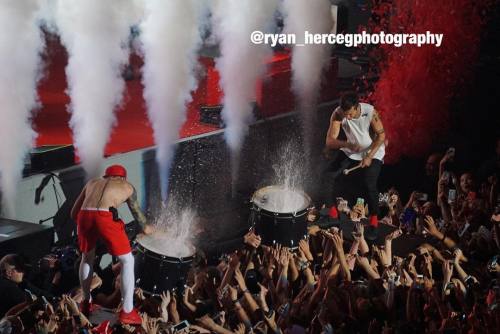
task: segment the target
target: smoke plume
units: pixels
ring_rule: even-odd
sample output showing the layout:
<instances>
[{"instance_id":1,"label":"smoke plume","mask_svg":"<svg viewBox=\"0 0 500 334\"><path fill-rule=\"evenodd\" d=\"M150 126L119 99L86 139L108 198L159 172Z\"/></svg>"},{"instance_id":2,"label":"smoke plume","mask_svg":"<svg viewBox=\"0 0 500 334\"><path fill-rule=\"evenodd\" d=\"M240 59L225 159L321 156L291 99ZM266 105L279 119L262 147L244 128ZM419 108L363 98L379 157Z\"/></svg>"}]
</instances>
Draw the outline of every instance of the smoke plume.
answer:
<instances>
[{"instance_id":1,"label":"smoke plume","mask_svg":"<svg viewBox=\"0 0 500 334\"><path fill-rule=\"evenodd\" d=\"M194 0L145 0L145 19L141 25L141 40L145 61L143 72L144 95L147 105L148 115L154 131L154 139L157 146L156 153L156 158L159 168L162 199L166 200L168 192L168 180L170 167L174 153L174 143L178 139L180 129L185 120L186 105L192 100L191 93L196 87L197 83L194 72L197 61L197 51L201 43L199 24L202 16L202 2Z\"/></svg>"},{"instance_id":2,"label":"smoke plume","mask_svg":"<svg viewBox=\"0 0 500 334\"><path fill-rule=\"evenodd\" d=\"M23 166L23 159L28 152L36 136L31 127L30 121L32 110L37 107L37 82L40 77L40 54L43 50L44 42L41 32L37 23L38 1L34 0L5 0L0 2L0 132L3 138L0 142L0 184L2 195L2 205L6 216L13 215L17 184L20 180Z\"/></svg>"},{"instance_id":3,"label":"smoke plume","mask_svg":"<svg viewBox=\"0 0 500 334\"><path fill-rule=\"evenodd\" d=\"M265 31L271 27L273 16L277 6L277 0L243 0L239 1L225 0L215 1L212 9L213 19L212 25L220 44L221 57L217 61L216 67L220 74L220 85L224 92L222 116L226 124L225 137L228 145L234 154L240 150L248 130L248 126L253 119L252 110L252 104L256 97L255 89L258 78L262 76L265 69L265 58L271 54L268 46L252 44L250 40L251 33L256 30Z\"/></svg>"},{"instance_id":4,"label":"smoke plume","mask_svg":"<svg viewBox=\"0 0 500 334\"><path fill-rule=\"evenodd\" d=\"M83 166L89 177L95 177L100 171L105 146L109 139L110 132L116 120L114 112L121 102L125 85L121 74L123 66L127 63L129 54L128 41L131 26L135 23L140 12L134 1L70 0L64 0L57 3L56 23L62 41L68 51L69 57L66 72L68 83L68 89L71 100L70 110L72 115L70 122L73 132L74 142Z\"/></svg>"},{"instance_id":5,"label":"smoke plume","mask_svg":"<svg viewBox=\"0 0 500 334\"><path fill-rule=\"evenodd\" d=\"M311 140L315 117L315 108L321 86L322 73L328 65L330 45L326 44L305 44L304 46L293 46L292 63L292 89L298 101L298 108L302 116L305 153L309 153L311 144ZM333 26L333 22L331 12L331 5L329 0L285 0L283 3L283 10L285 18L284 33L292 33L296 35L298 44L304 44L304 37L305 31L312 33L329 33Z\"/></svg>"}]
</instances>

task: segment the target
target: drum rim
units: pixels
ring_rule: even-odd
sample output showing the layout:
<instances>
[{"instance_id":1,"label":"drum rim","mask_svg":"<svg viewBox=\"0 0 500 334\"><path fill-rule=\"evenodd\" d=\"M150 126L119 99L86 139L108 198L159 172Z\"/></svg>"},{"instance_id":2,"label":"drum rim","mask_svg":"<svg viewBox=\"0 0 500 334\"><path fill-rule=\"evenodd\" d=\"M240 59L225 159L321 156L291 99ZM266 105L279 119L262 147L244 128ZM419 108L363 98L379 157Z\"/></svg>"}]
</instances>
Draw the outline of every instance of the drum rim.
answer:
<instances>
[{"instance_id":1,"label":"drum rim","mask_svg":"<svg viewBox=\"0 0 500 334\"><path fill-rule=\"evenodd\" d=\"M305 209L298 211L294 213L293 212L281 213L270 211L262 208L253 203L254 206L252 208L258 215L262 215L267 216L271 218L288 219L298 218L303 216L306 215L309 210L309 207Z\"/></svg>"},{"instance_id":2,"label":"drum rim","mask_svg":"<svg viewBox=\"0 0 500 334\"><path fill-rule=\"evenodd\" d=\"M299 193L304 196L308 203L307 203L306 207L296 211L280 212L276 212L265 209L261 206L255 201L256 197L256 194L266 189L286 189L282 186L278 185L270 185L258 189L254 192L250 201L252 204L259 208L261 212L263 211L271 213L273 215L279 216L280 215L292 215L292 217L296 217L301 215L297 213L301 213L303 211L307 212L311 205L312 201L311 197L306 193L302 190L295 189L290 191Z\"/></svg>"},{"instance_id":3,"label":"drum rim","mask_svg":"<svg viewBox=\"0 0 500 334\"><path fill-rule=\"evenodd\" d=\"M191 262L194 260L195 254L185 257L176 257L165 255L152 251L142 244L141 244L139 240L136 240L136 242L135 249L139 252L161 261L165 262L176 263L184 263Z\"/></svg>"}]
</instances>

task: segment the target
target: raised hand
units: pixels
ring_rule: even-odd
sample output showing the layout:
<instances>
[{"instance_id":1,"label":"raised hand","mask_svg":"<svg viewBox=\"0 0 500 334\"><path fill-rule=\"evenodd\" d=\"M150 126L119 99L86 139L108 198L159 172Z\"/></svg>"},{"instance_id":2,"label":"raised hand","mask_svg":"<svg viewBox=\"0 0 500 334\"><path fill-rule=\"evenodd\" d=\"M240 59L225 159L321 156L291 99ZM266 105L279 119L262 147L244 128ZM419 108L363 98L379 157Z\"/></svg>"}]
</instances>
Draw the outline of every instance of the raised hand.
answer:
<instances>
[{"instance_id":1,"label":"raised hand","mask_svg":"<svg viewBox=\"0 0 500 334\"><path fill-rule=\"evenodd\" d=\"M165 292L167 293L163 292L160 296L161 300L161 304L160 305L162 321L167 322L168 322L168 306L170 303L171 298L170 291Z\"/></svg>"},{"instance_id":2,"label":"raised hand","mask_svg":"<svg viewBox=\"0 0 500 334\"><path fill-rule=\"evenodd\" d=\"M260 289L259 296L261 299L265 300L266 296L268 292L268 288L263 285L259 282L258 281L258 285Z\"/></svg>"},{"instance_id":3,"label":"raised hand","mask_svg":"<svg viewBox=\"0 0 500 334\"><path fill-rule=\"evenodd\" d=\"M68 307L72 315L78 315L80 314L80 310L76 301L71 298L71 297L67 295L63 295L62 297L65 303Z\"/></svg>"},{"instance_id":4,"label":"raised hand","mask_svg":"<svg viewBox=\"0 0 500 334\"><path fill-rule=\"evenodd\" d=\"M237 327L233 332L236 334L245 334L245 327L243 323L239 323L237 326Z\"/></svg>"},{"instance_id":5,"label":"raised hand","mask_svg":"<svg viewBox=\"0 0 500 334\"><path fill-rule=\"evenodd\" d=\"M258 248L260 246L261 242L261 237L255 234L253 230L250 230L244 237L244 243L254 248Z\"/></svg>"},{"instance_id":6,"label":"raised hand","mask_svg":"<svg viewBox=\"0 0 500 334\"><path fill-rule=\"evenodd\" d=\"M207 329L211 330L216 327L216 324L212 318L209 317L211 316L206 315L202 317L195 320L201 325L201 326Z\"/></svg>"},{"instance_id":7,"label":"raised hand","mask_svg":"<svg viewBox=\"0 0 500 334\"><path fill-rule=\"evenodd\" d=\"M455 264L459 265L460 263L460 261L464 261L465 257L461 249L457 248L454 252L453 254L454 254L453 264Z\"/></svg>"},{"instance_id":8,"label":"raised hand","mask_svg":"<svg viewBox=\"0 0 500 334\"><path fill-rule=\"evenodd\" d=\"M299 242L299 248L303 253L307 259L307 260L311 261L315 260L314 259L311 252L310 251L309 244L307 240L301 239Z\"/></svg>"},{"instance_id":9,"label":"raised hand","mask_svg":"<svg viewBox=\"0 0 500 334\"><path fill-rule=\"evenodd\" d=\"M454 268L451 262L452 261L447 260L443 262L443 281L446 283L450 282L451 278L453 274L453 268Z\"/></svg>"},{"instance_id":10,"label":"raised hand","mask_svg":"<svg viewBox=\"0 0 500 334\"><path fill-rule=\"evenodd\" d=\"M333 235L332 239L334 246L338 253L343 252L343 239L341 235L340 234L336 234L334 235Z\"/></svg>"},{"instance_id":11,"label":"raised hand","mask_svg":"<svg viewBox=\"0 0 500 334\"><path fill-rule=\"evenodd\" d=\"M386 241L393 240L397 238L402 235L402 230L400 229L398 229L394 231L386 236L385 239Z\"/></svg>"},{"instance_id":12,"label":"raised hand","mask_svg":"<svg viewBox=\"0 0 500 334\"><path fill-rule=\"evenodd\" d=\"M424 223L424 228L430 235L435 236L439 234L440 233L436 226L434 219L430 216L426 216L424 220L425 224Z\"/></svg>"},{"instance_id":13,"label":"raised hand","mask_svg":"<svg viewBox=\"0 0 500 334\"><path fill-rule=\"evenodd\" d=\"M134 292L136 297L141 300L145 300L145 297L142 289L140 288L136 288Z\"/></svg>"}]
</instances>

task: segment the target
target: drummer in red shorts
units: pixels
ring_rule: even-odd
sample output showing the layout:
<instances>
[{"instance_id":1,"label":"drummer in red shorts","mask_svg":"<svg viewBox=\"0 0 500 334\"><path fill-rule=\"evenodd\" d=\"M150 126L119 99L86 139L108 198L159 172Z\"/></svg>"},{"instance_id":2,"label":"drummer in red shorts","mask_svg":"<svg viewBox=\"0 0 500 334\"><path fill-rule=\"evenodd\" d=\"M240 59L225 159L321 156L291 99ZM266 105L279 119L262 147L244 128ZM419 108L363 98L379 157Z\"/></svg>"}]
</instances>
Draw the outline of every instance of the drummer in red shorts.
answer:
<instances>
[{"instance_id":1,"label":"drummer in red shorts","mask_svg":"<svg viewBox=\"0 0 500 334\"><path fill-rule=\"evenodd\" d=\"M118 218L117 209L120 205L126 202L134 218L141 226L145 234L152 234L153 227L148 225L138 203L135 188L126 180L127 172L122 165L112 165L107 168L103 178L90 180L85 186L72 208L71 217L77 221L77 230L79 247L82 255L79 271L80 282L84 296L84 300L81 305L82 312L88 316L91 304L90 285L93 275L93 266L97 238L104 240L110 254L117 257L121 263L121 290L123 305L119 315L120 322L124 324L141 324L141 319L137 311L133 306L133 298L135 281L134 274L134 258L131 252L130 242L125 232L124 222Z\"/></svg>"}]
</instances>

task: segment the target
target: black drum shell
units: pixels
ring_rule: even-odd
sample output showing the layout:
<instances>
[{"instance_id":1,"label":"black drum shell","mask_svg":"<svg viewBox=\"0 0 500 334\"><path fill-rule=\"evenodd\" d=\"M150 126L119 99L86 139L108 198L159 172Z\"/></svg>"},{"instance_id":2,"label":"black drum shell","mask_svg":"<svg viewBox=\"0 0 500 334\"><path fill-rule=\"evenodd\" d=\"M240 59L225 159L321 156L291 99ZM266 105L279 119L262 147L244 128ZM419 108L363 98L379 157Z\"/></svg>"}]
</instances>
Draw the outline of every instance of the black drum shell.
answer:
<instances>
[{"instance_id":1,"label":"black drum shell","mask_svg":"<svg viewBox=\"0 0 500 334\"><path fill-rule=\"evenodd\" d=\"M277 213L266 210L253 203L252 208L252 219L256 234L262 238L262 244L269 246L277 244L294 249L298 246L299 241L307 236L307 216L308 210L304 209L295 213Z\"/></svg>"},{"instance_id":2,"label":"black drum shell","mask_svg":"<svg viewBox=\"0 0 500 334\"><path fill-rule=\"evenodd\" d=\"M140 288L148 294L158 295L167 290L177 289L182 290L188 275L194 256L179 258L159 254L148 249L139 243L136 243L134 248L135 268L135 274L136 286Z\"/></svg>"}]
</instances>

